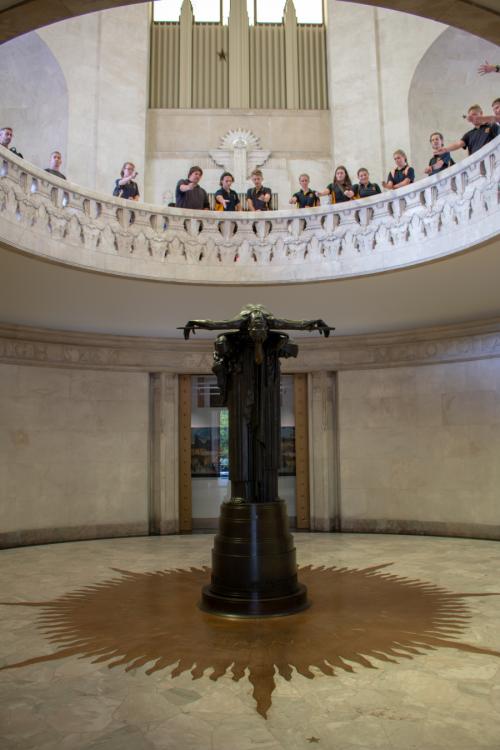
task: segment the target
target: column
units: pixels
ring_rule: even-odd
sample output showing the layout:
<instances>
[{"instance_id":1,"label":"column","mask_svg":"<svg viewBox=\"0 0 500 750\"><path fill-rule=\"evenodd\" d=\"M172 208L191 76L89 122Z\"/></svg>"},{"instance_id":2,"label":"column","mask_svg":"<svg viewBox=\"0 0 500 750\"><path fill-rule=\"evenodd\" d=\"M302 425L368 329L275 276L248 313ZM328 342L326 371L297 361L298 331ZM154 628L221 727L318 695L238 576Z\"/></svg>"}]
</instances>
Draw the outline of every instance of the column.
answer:
<instances>
[{"instance_id":1,"label":"column","mask_svg":"<svg viewBox=\"0 0 500 750\"><path fill-rule=\"evenodd\" d=\"M303 530L310 530L310 489L309 442L308 397L308 379L305 373L294 374L294 400L295 434L296 474L296 506L297 528Z\"/></svg>"},{"instance_id":2,"label":"column","mask_svg":"<svg viewBox=\"0 0 500 750\"><path fill-rule=\"evenodd\" d=\"M180 19L180 29L179 56L180 60L179 69L179 107L189 109L192 105L192 54L193 22L193 12L190 0L184 0L181 10Z\"/></svg>"},{"instance_id":3,"label":"column","mask_svg":"<svg viewBox=\"0 0 500 750\"><path fill-rule=\"evenodd\" d=\"M229 108L248 109L250 105L250 88L249 81L250 75L249 52L249 24L246 0L230 0L230 11L228 24L229 32Z\"/></svg>"},{"instance_id":4,"label":"column","mask_svg":"<svg viewBox=\"0 0 500 750\"><path fill-rule=\"evenodd\" d=\"M179 397L178 376L170 373L156 373L151 376L151 428L150 463L150 534L170 534L179 532L179 456L178 447L179 443L178 428Z\"/></svg>"},{"instance_id":5,"label":"column","mask_svg":"<svg viewBox=\"0 0 500 750\"><path fill-rule=\"evenodd\" d=\"M336 375L330 372L317 372L309 376L309 396L310 400L309 417L310 493L311 521L311 530L322 531L340 530L339 486L336 406Z\"/></svg>"},{"instance_id":6,"label":"column","mask_svg":"<svg viewBox=\"0 0 500 750\"><path fill-rule=\"evenodd\" d=\"M299 89L298 56L297 19L293 0L287 0L285 7L284 18L285 48L285 64L286 86L286 105L287 109L299 109Z\"/></svg>"}]
</instances>

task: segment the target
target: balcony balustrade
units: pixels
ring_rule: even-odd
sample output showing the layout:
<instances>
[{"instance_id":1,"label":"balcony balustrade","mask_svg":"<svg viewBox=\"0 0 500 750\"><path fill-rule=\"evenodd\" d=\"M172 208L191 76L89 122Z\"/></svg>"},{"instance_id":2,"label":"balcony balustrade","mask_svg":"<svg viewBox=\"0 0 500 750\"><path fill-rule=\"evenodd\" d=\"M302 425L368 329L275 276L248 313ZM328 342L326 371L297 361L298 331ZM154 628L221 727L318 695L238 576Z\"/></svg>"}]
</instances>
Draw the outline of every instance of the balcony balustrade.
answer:
<instances>
[{"instance_id":1,"label":"balcony balustrade","mask_svg":"<svg viewBox=\"0 0 500 750\"><path fill-rule=\"evenodd\" d=\"M500 136L471 157L436 175L420 180L412 185L371 198L310 209L290 209L265 213L253 212L227 213L167 208L110 197L57 178L19 158L0 146L0 243L30 255L89 270L138 278L197 284L288 284L362 276L417 265L470 249L500 234Z\"/></svg>"}]
</instances>

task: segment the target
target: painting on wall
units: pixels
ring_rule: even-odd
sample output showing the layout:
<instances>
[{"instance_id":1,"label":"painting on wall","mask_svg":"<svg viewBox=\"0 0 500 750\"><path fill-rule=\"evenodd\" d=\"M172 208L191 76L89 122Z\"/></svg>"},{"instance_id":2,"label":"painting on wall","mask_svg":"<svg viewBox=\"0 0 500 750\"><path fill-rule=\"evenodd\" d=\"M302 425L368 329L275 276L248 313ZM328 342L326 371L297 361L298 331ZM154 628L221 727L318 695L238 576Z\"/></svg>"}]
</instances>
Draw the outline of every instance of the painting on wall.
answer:
<instances>
[{"instance_id":1,"label":"painting on wall","mask_svg":"<svg viewBox=\"0 0 500 750\"><path fill-rule=\"evenodd\" d=\"M216 427L193 427L191 430L191 473L193 477L200 476L219 476L220 472L220 430Z\"/></svg>"},{"instance_id":2,"label":"painting on wall","mask_svg":"<svg viewBox=\"0 0 500 750\"><path fill-rule=\"evenodd\" d=\"M209 427L191 427L191 477L217 477L223 475L227 476L228 472L227 443L227 428ZM285 427L281 426L281 460L279 472L280 476L295 476L295 429L292 425Z\"/></svg>"},{"instance_id":3,"label":"painting on wall","mask_svg":"<svg viewBox=\"0 0 500 750\"><path fill-rule=\"evenodd\" d=\"M296 472L295 463L295 426L281 426L281 461L279 473L280 476L294 476Z\"/></svg>"}]
</instances>

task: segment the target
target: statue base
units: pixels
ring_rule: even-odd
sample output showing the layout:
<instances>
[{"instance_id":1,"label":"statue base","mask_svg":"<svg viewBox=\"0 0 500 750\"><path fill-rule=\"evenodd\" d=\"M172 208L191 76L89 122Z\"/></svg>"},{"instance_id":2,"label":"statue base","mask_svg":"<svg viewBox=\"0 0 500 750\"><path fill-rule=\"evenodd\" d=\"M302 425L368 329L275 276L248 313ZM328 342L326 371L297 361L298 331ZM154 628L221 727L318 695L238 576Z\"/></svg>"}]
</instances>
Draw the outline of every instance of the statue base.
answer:
<instances>
[{"instance_id":1,"label":"statue base","mask_svg":"<svg viewBox=\"0 0 500 750\"><path fill-rule=\"evenodd\" d=\"M200 606L204 611L223 616L234 617L261 617L290 615L309 607L306 587L298 582L295 549L292 536L289 531L286 504L281 500L264 503L241 502L233 500L222 504L219 523L219 531L215 538L212 553L212 572L211 583L203 588Z\"/></svg>"}]
</instances>

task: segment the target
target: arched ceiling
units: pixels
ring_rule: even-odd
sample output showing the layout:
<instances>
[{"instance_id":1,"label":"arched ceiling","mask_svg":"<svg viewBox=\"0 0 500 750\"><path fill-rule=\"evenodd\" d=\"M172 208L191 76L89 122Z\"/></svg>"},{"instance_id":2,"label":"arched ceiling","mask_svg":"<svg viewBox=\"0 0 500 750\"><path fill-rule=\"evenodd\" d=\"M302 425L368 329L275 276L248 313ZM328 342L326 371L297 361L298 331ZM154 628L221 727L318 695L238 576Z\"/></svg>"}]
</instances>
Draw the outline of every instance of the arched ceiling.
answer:
<instances>
[{"instance_id":1,"label":"arched ceiling","mask_svg":"<svg viewBox=\"0 0 500 750\"><path fill-rule=\"evenodd\" d=\"M41 261L0 247L0 319L1 323L121 335L179 337L176 327L191 318L227 318L240 310L243 305L252 302L265 304L278 316L296 318L323 318L336 327L338 335L366 334L418 328L492 318L500 315L498 280L500 276L500 238L465 253L430 264L376 276L298 285L239 287L201 286L144 281L87 272Z\"/></svg>"},{"instance_id":2,"label":"arched ceiling","mask_svg":"<svg viewBox=\"0 0 500 750\"><path fill-rule=\"evenodd\" d=\"M383 7L429 18L467 31L500 44L500 8L498 0L364 0L364 4ZM122 5L134 4L143 0L0 0L0 41L4 41L42 26L79 15Z\"/></svg>"}]
</instances>

